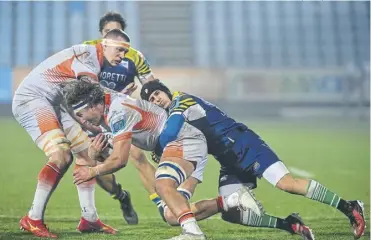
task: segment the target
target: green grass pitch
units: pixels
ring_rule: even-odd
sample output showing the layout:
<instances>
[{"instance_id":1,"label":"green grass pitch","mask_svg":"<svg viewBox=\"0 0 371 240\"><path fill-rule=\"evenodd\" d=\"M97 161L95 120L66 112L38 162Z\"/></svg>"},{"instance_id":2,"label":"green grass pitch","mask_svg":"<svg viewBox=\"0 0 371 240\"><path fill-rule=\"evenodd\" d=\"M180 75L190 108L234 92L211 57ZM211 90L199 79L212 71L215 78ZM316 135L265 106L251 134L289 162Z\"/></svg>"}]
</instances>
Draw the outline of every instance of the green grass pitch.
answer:
<instances>
[{"instance_id":1,"label":"green grass pitch","mask_svg":"<svg viewBox=\"0 0 371 240\"><path fill-rule=\"evenodd\" d=\"M350 124L329 124L325 125L294 123L252 122L247 124L261 135L278 154L288 167L304 170L314 175L314 178L346 199L362 199L365 203L367 220L369 220L370 199L369 130L368 125ZM80 215L80 211L76 189L72 182L71 170L66 173L50 201L46 213L45 220L51 230L59 235L60 239L152 239L165 239L179 234L181 230L177 227L171 227L162 222L153 203L148 200L148 195L142 186L136 170L130 165L117 174L119 182L131 192L134 204L140 219L137 226L128 226L122 218L119 204L98 187L96 189L96 205L101 219L120 231L117 236L94 234L83 235L77 232L76 228ZM0 239L32 239L31 234L19 231L18 220L26 214L32 202L38 172L46 161L43 153L36 147L23 129L11 119L0 119L0 130L2 137L0 141ZM257 196L262 202L266 211L272 215L284 217L293 212L298 212L312 229L319 240L340 239L346 240L353 239L348 220L340 213L331 207L308 200L302 197L288 194L275 189L264 180L258 182ZM232 239L254 239L258 240L285 239L301 239L278 230L245 227L224 222L218 216L199 223L209 239L221 240ZM204 183L199 186L193 199L211 198L217 195L218 164L214 159L210 158L205 175ZM370 233L367 228L365 239L369 239Z\"/></svg>"}]
</instances>

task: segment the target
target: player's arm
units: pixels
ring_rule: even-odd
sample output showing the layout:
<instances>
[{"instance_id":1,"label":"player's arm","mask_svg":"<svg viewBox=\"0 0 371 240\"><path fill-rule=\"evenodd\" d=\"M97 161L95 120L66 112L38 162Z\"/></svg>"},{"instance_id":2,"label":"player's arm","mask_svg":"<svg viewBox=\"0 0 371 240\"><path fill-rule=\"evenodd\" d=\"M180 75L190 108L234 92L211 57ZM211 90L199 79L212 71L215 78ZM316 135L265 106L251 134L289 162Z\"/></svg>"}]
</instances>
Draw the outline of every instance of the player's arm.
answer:
<instances>
[{"instance_id":1,"label":"player's arm","mask_svg":"<svg viewBox=\"0 0 371 240\"><path fill-rule=\"evenodd\" d=\"M131 137L124 137L124 138L114 141L113 146L113 151L111 155L104 161L104 163L97 166L93 168L95 174L98 175L103 175L116 172L117 171L125 167L127 164L129 157L130 148L131 144Z\"/></svg>"},{"instance_id":2,"label":"player's arm","mask_svg":"<svg viewBox=\"0 0 371 240\"><path fill-rule=\"evenodd\" d=\"M164 148L169 142L174 141L177 137L185 121L184 115L180 114L173 114L167 119L166 126L160 135L159 138L158 142L156 146L155 153L157 156L161 156Z\"/></svg>"},{"instance_id":3,"label":"player's arm","mask_svg":"<svg viewBox=\"0 0 371 240\"><path fill-rule=\"evenodd\" d=\"M185 121L187 121L189 114L189 110L194 106L198 105L196 101L190 96L186 94L184 94L174 99L169 109L169 117L166 123L166 126L162 132L159 138L158 144L156 146L155 153L157 156L161 156L163 150L168 143L176 139Z\"/></svg>"},{"instance_id":4,"label":"player's arm","mask_svg":"<svg viewBox=\"0 0 371 240\"><path fill-rule=\"evenodd\" d=\"M81 45L77 45L73 46L73 49L75 53L75 55L72 61L71 65L71 69L77 79L80 80L92 82L99 82L98 74L99 74L101 68L99 60L97 58L96 54L95 54L91 52L96 50L93 46L82 44Z\"/></svg>"},{"instance_id":5,"label":"player's arm","mask_svg":"<svg viewBox=\"0 0 371 240\"><path fill-rule=\"evenodd\" d=\"M150 65L148 61L143 54L139 51L131 48L129 52L127 53L129 54L128 57L131 57L134 62L136 69L137 76L142 85L148 81L156 80L155 79L151 69Z\"/></svg>"},{"instance_id":6,"label":"player's arm","mask_svg":"<svg viewBox=\"0 0 371 240\"><path fill-rule=\"evenodd\" d=\"M77 184L87 181L99 175L103 175L115 172L125 167L128 161L131 143L132 131L133 127L141 118L139 113L135 111L127 111L123 105L119 111L114 111L113 115L109 117L109 123L113 136L113 150L111 154L104 162L104 163L94 167L81 168L74 170L74 182Z\"/></svg>"}]
</instances>

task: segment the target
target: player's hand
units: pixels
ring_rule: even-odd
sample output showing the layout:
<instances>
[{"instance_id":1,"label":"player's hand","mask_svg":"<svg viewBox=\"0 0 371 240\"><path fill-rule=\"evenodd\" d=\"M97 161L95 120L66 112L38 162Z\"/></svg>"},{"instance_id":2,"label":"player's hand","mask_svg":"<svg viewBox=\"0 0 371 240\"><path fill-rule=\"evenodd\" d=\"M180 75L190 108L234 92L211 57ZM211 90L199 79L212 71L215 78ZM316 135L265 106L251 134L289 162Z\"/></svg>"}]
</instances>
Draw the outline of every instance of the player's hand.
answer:
<instances>
[{"instance_id":1,"label":"player's hand","mask_svg":"<svg viewBox=\"0 0 371 240\"><path fill-rule=\"evenodd\" d=\"M154 151L152 152L151 153L152 162L153 160L155 163L159 163L159 162L161 158L162 157L158 156Z\"/></svg>"},{"instance_id":2,"label":"player's hand","mask_svg":"<svg viewBox=\"0 0 371 240\"><path fill-rule=\"evenodd\" d=\"M88 150L88 154L91 159L95 160L100 157L101 154L109 145L108 139L106 138L104 134L100 133L95 137L90 145Z\"/></svg>"},{"instance_id":3,"label":"player's hand","mask_svg":"<svg viewBox=\"0 0 371 240\"><path fill-rule=\"evenodd\" d=\"M74 180L74 184L78 185L84 182L88 181L92 179L98 175L96 168L87 166L81 166L83 167L76 168L74 171L73 176Z\"/></svg>"},{"instance_id":4,"label":"player's hand","mask_svg":"<svg viewBox=\"0 0 371 240\"><path fill-rule=\"evenodd\" d=\"M127 85L124 90L123 90L120 92L128 95L130 95L139 87L134 83L130 83L129 85L128 83L128 87Z\"/></svg>"}]
</instances>

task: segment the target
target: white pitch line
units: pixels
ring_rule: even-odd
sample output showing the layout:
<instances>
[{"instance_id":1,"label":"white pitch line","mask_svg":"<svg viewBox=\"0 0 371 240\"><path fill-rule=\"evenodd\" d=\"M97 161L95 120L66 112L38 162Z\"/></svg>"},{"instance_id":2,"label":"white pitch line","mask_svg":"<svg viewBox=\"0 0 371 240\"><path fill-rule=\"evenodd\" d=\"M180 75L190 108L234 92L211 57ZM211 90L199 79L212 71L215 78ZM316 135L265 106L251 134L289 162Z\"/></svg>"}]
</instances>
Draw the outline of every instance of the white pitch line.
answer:
<instances>
[{"instance_id":1,"label":"white pitch line","mask_svg":"<svg viewBox=\"0 0 371 240\"><path fill-rule=\"evenodd\" d=\"M315 175L310 172L303 170L293 167L289 167L290 172L291 172L302 177L310 178L315 177L313 176Z\"/></svg>"}]
</instances>

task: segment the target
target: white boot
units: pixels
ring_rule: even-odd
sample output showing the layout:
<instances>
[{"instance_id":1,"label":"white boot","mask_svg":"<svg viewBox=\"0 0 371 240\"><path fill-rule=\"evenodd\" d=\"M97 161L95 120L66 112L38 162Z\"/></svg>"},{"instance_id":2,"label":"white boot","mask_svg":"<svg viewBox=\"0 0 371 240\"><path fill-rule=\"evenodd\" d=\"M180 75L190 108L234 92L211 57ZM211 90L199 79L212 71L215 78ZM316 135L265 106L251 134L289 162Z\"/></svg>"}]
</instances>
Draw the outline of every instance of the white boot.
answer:
<instances>
[{"instance_id":1,"label":"white boot","mask_svg":"<svg viewBox=\"0 0 371 240\"><path fill-rule=\"evenodd\" d=\"M256 200L255 195L251 189L247 187L243 187L238 190L238 191L231 194L225 197L224 198L224 202L226 203L227 207L226 212L229 209L237 207L241 212L249 210L249 209L256 213L258 216L262 216L264 214L264 210L260 202Z\"/></svg>"}]
</instances>

